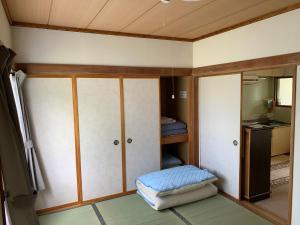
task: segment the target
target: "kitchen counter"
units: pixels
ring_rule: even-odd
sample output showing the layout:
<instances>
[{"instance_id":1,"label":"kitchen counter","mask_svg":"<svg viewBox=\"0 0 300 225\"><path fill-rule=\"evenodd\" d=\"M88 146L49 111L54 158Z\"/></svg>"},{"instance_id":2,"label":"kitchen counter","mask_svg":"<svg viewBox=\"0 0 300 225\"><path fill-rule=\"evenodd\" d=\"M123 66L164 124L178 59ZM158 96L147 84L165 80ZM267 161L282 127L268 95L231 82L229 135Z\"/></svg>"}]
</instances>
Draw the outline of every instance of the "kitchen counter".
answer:
<instances>
[{"instance_id":1,"label":"kitchen counter","mask_svg":"<svg viewBox=\"0 0 300 225\"><path fill-rule=\"evenodd\" d=\"M289 127L290 125L291 124L279 121L274 120L270 120L265 122L255 121L249 121L251 122L245 121L244 120L243 125L245 128L256 129L254 130L267 129L272 129L278 127Z\"/></svg>"}]
</instances>

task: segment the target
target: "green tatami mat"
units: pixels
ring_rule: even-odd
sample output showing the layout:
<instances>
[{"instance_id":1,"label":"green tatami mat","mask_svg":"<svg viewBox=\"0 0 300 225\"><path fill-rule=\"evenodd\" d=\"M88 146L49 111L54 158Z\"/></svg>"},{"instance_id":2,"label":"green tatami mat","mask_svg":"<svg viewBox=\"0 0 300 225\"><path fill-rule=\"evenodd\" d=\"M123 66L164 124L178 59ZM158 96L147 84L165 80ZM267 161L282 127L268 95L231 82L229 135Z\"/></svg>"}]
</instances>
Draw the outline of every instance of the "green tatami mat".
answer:
<instances>
[{"instance_id":1,"label":"green tatami mat","mask_svg":"<svg viewBox=\"0 0 300 225\"><path fill-rule=\"evenodd\" d=\"M179 213L193 225L273 225L270 222L262 218L241 206L226 198L218 194L217 196L200 201L181 206L175 207L175 210Z\"/></svg>"},{"instance_id":2,"label":"green tatami mat","mask_svg":"<svg viewBox=\"0 0 300 225\"><path fill-rule=\"evenodd\" d=\"M140 197L136 194L131 195L102 202L97 203L96 205L105 221L107 225L185 225L175 214L168 210L158 211L153 209Z\"/></svg>"},{"instance_id":3,"label":"green tatami mat","mask_svg":"<svg viewBox=\"0 0 300 225\"><path fill-rule=\"evenodd\" d=\"M91 205L87 206L85 206L73 209L67 210L60 212L44 215L39 217L40 225L100 225L99 221Z\"/></svg>"}]
</instances>

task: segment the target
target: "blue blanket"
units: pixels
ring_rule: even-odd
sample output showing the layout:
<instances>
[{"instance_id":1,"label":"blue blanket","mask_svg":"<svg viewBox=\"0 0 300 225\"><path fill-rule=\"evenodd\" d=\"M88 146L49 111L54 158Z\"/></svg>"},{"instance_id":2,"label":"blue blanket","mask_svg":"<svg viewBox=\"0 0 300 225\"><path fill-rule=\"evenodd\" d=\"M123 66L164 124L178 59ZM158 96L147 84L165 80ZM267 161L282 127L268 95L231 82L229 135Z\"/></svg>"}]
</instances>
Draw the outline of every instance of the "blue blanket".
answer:
<instances>
[{"instance_id":1,"label":"blue blanket","mask_svg":"<svg viewBox=\"0 0 300 225\"><path fill-rule=\"evenodd\" d=\"M182 165L182 161L180 159L169 153L164 153L163 156L163 168L169 168L177 166Z\"/></svg>"},{"instance_id":2,"label":"blue blanket","mask_svg":"<svg viewBox=\"0 0 300 225\"><path fill-rule=\"evenodd\" d=\"M187 134L187 129L175 129L177 130L172 130L162 131L162 134L160 135L164 136L175 135L183 134Z\"/></svg>"},{"instance_id":3,"label":"blue blanket","mask_svg":"<svg viewBox=\"0 0 300 225\"><path fill-rule=\"evenodd\" d=\"M186 124L180 121L176 121L175 123L166 124L162 124L161 127L162 132L172 130L182 129L186 129L187 128Z\"/></svg>"},{"instance_id":4,"label":"blue blanket","mask_svg":"<svg viewBox=\"0 0 300 225\"><path fill-rule=\"evenodd\" d=\"M163 170L147 174L140 177L138 179L144 186L149 187L158 192L163 192L175 189L178 189L185 186L194 184L199 183L203 181L215 178L214 174L209 173L208 170L202 170L194 166L190 165L185 165L187 166L182 166Z\"/></svg>"}]
</instances>

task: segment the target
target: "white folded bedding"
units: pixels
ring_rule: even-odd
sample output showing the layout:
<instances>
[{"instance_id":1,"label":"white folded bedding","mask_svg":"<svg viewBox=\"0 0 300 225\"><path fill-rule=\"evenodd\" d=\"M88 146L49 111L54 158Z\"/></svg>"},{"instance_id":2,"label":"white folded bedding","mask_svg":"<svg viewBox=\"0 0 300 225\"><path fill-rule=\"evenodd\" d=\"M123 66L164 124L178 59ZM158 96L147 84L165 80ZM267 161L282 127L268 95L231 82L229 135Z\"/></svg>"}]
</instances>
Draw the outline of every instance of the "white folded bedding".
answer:
<instances>
[{"instance_id":1,"label":"white folded bedding","mask_svg":"<svg viewBox=\"0 0 300 225\"><path fill-rule=\"evenodd\" d=\"M202 187L206 184L218 180L215 176L206 169L201 169L195 166L191 165L182 166L151 172L142 176L138 177L136 182L137 186L144 186L145 188L149 188L149 192L152 192L153 195L157 197L160 196L165 196L175 194L182 193Z\"/></svg>"},{"instance_id":2,"label":"white folded bedding","mask_svg":"<svg viewBox=\"0 0 300 225\"><path fill-rule=\"evenodd\" d=\"M200 188L186 192L183 193L170 195L161 197L152 195L151 196L147 195L147 193L143 192L148 188L140 189L138 187L138 193L152 208L156 210L160 210L192 202L200 200L216 195L218 191L217 187L210 183L209 183L204 186Z\"/></svg>"},{"instance_id":3,"label":"white folded bedding","mask_svg":"<svg viewBox=\"0 0 300 225\"><path fill-rule=\"evenodd\" d=\"M137 189L140 190L148 196L152 198L157 197L159 197L171 195L183 193L198 189L203 187L210 183L212 183L218 180L215 176L214 178L202 181L203 182L187 185L177 189L173 189L168 191L160 192L153 189L149 187L146 187L143 183L138 180L136 181Z\"/></svg>"}]
</instances>

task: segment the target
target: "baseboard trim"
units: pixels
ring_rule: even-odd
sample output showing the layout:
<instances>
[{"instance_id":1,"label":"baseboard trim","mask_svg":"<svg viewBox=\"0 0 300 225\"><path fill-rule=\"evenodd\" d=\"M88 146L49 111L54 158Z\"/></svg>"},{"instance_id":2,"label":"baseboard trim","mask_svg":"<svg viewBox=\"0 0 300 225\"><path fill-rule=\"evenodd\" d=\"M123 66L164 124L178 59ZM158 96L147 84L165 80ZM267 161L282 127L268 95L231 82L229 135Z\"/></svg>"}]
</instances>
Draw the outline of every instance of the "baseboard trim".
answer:
<instances>
[{"instance_id":1,"label":"baseboard trim","mask_svg":"<svg viewBox=\"0 0 300 225\"><path fill-rule=\"evenodd\" d=\"M37 215L43 215L52 213L57 212L63 211L75 208L82 206L95 204L95 203L99 202L116 198L124 196L129 195L136 193L136 190L131 190L133 191L129 191L111 195L93 199L85 201L79 202L74 202L57 206L43 209L39 210L37 210Z\"/></svg>"}]
</instances>

